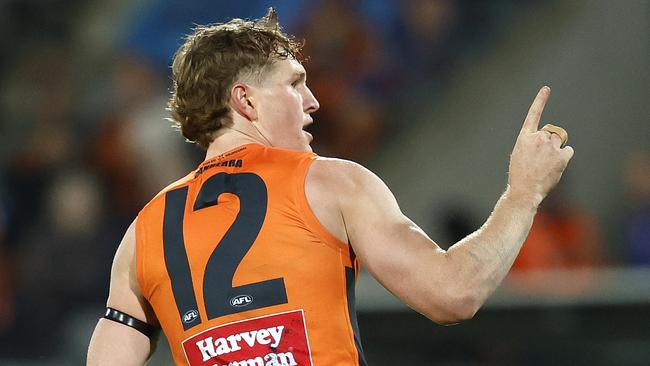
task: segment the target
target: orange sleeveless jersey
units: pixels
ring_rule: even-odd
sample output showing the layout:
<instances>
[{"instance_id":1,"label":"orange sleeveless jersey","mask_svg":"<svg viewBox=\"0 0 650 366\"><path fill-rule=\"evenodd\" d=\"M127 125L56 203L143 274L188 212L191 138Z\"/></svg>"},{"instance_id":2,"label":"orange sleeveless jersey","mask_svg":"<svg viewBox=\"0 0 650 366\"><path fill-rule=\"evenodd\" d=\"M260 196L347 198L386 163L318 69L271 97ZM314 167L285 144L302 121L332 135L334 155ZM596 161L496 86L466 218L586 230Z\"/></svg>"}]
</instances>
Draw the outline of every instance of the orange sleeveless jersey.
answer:
<instances>
[{"instance_id":1,"label":"orange sleeveless jersey","mask_svg":"<svg viewBox=\"0 0 650 366\"><path fill-rule=\"evenodd\" d=\"M141 291L152 307L170 344L174 360L178 365L259 366L304 366L365 365L354 310L354 284L359 265L348 245L338 240L323 227L309 208L304 191L305 175L317 155L250 144L244 145L204 162L192 173L163 190L139 213L136 229L136 272Z\"/></svg>"}]
</instances>

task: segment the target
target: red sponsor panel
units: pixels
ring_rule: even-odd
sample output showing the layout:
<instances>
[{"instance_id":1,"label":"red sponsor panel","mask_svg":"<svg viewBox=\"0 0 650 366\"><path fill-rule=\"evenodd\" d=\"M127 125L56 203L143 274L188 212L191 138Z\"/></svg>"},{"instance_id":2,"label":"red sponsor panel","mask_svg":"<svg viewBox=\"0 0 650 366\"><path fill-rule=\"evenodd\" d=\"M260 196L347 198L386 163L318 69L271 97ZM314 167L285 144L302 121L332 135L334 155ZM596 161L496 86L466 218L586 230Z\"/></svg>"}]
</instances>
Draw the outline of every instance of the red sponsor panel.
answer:
<instances>
[{"instance_id":1,"label":"red sponsor panel","mask_svg":"<svg viewBox=\"0 0 650 366\"><path fill-rule=\"evenodd\" d=\"M183 348L189 365L196 366L312 366L311 357L304 319L303 310L297 310L289 312L274 314L227 324L208 329L183 341Z\"/></svg>"}]
</instances>

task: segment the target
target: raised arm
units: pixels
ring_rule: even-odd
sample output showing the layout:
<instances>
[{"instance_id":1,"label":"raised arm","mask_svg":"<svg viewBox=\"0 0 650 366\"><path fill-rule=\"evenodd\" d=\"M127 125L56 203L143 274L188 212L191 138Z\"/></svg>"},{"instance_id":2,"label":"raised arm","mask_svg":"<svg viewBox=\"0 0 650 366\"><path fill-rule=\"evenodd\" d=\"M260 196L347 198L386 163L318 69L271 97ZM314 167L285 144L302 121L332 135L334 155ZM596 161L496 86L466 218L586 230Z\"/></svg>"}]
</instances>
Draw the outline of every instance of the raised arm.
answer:
<instances>
[{"instance_id":1,"label":"raised arm","mask_svg":"<svg viewBox=\"0 0 650 366\"><path fill-rule=\"evenodd\" d=\"M323 160L315 162L314 170L321 171L326 186L333 191L331 199L338 202L349 241L365 268L386 288L411 307L438 323L449 324L471 318L505 277L530 229L537 208L550 189L556 185L573 153L570 147L560 148L561 140L554 134L537 130L540 117L551 90L546 87L541 89L531 107L517 140L511 157L508 187L497 203L486 223L478 230L454 245L447 251L441 249L414 223L401 212L392 193L378 177L359 165L341 160Z\"/></svg>"},{"instance_id":2,"label":"raised arm","mask_svg":"<svg viewBox=\"0 0 650 366\"><path fill-rule=\"evenodd\" d=\"M126 365L144 365L155 348L155 341L151 339L132 327L115 321L102 318L98 322L89 345L87 365ZM147 302L142 296L135 276L135 221L128 229L116 253L112 266L109 297L107 302L107 306L140 321L157 326L157 321Z\"/></svg>"}]
</instances>

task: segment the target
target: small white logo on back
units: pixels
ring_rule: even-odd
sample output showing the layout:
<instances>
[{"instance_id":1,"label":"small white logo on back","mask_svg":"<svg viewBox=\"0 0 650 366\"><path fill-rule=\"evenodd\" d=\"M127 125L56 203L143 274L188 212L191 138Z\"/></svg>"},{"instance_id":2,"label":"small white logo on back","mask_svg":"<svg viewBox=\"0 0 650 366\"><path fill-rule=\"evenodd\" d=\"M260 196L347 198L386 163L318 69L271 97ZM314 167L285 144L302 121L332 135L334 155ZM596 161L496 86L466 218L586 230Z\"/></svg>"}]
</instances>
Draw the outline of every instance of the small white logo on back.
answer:
<instances>
[{"instance_id":1,"label":"small white logo on back","mask_svg":"<svg viewBox=\"0 0 650 366\"><path fill-rule=\"evenodd\" d=\"M188 310L183 316L183 321L186 323L190 323L196 319L198 318L198 311L196 310Z\"/></svg>"},{"instance_id":2,"label":"small white logo on back","mask_svg":"<svg viewBox=\"0 0 650 366\"><path fill-rule=\"evenodd\" d=\"M230 305L234 307L244 307L252 303L253 301L253 297L249 295L238 295L230 299Z\"/></svg>"}]
</instances>

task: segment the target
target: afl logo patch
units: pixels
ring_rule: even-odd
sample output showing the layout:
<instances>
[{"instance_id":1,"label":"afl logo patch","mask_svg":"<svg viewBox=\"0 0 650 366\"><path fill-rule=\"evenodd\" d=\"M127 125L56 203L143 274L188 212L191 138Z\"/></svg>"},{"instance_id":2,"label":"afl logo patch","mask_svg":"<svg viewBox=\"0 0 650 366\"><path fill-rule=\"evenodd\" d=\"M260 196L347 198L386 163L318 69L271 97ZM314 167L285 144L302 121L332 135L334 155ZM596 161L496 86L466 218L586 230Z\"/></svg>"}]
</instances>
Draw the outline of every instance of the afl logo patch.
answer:
<instances>
[{"instance_id":1,"label":"afl logo patch","mask_svg":"<svg viewBox=\"0 0 650 366\"><path fill-rule=\"evenodd\" d=\"M253 297L249 295L238 295L230 299L230 305L234 307L244 307L252 303L253 301Z\"/></svg>"},{"instance_id":2,"label":"afl logo patch","mask_svg":"<svg viewBox=\"0 0 650 366\"><path fill-rule=\"evenodd\" d=\"M198 311L196 310L188 310L183 316L183 322L186 323L190 323L193 321L198 318Z\"/></svg>"}]
</instances>

